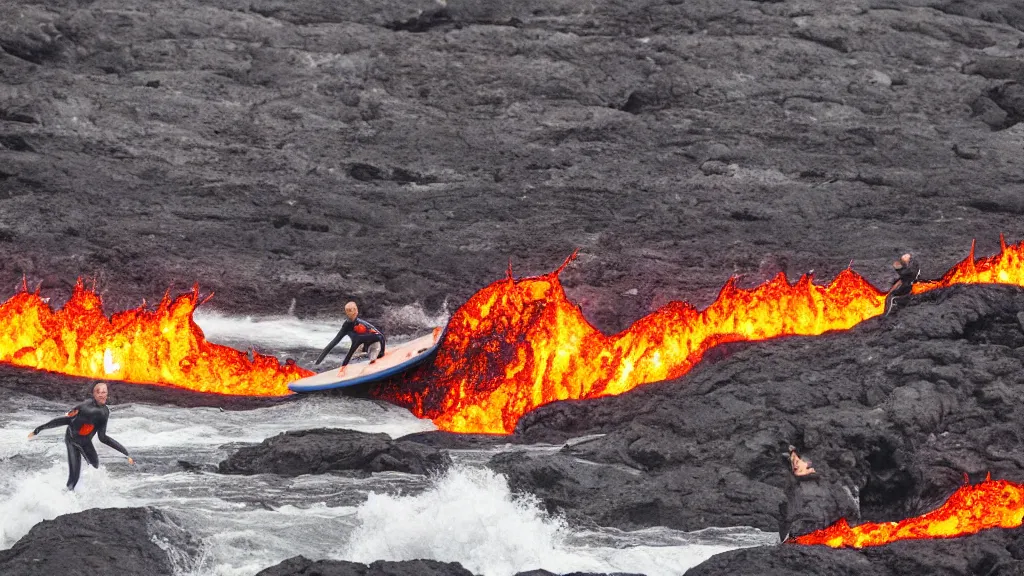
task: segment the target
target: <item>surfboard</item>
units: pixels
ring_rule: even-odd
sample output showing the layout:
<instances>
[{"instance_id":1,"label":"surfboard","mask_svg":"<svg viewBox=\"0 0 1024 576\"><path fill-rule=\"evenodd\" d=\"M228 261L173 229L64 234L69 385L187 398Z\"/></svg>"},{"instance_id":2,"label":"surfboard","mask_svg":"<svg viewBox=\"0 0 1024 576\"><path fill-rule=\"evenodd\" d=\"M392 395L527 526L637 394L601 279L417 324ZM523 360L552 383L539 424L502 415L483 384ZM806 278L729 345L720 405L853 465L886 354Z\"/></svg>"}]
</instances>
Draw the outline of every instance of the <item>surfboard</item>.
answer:
<instances>
[{"instance_id":1,"label":"surfboard","mask_svg":"<svg viewBox=\"0 0 1024 576\"><path fill-rule=\"evenodd\" d=\"M404 343L386 347L385 355L372 363L368 361L349 364L341 374L337 368L291 382L288 386L290 390L301 393L327 390L371 383L391 377L416 366L431 356L441 342L443 328L437 327L429 334Z\"/></svg>"}]
</instances>

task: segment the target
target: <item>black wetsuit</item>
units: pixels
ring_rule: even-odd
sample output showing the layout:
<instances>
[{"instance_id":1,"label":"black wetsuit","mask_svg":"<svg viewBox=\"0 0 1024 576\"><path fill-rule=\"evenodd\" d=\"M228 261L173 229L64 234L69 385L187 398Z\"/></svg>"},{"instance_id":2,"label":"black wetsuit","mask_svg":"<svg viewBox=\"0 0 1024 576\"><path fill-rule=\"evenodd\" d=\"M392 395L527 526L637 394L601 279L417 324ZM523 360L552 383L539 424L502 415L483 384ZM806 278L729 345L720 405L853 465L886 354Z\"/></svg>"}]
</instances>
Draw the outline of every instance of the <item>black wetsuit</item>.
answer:
<instances>
[{"instance_id":1,"label":"black wetsuit","mask_svg":"<svg viewBox=\"0 0 1024 576\"><path fill-rule=\"evenodd\" d=\"M352 343L342 365L347 365L358 347L363 346L365 351L369 354L369 346L374 343L380 343L380 350L377 358L383 357L385 353L386 340L382 332L364 320L358 317L354 320L347 320L338 333L320 354L314 364L320 364L327 355L340 341L344 336L348 335Z\"/></svg>"},{"instance_id":2,"label":"black wetsuit","mask_svg":"<svg viewBox=\"0 0 1024 576\"><path fill-rule=\"evenodd\" d=\"M899 279L894 282L887 295L886 304L886 313L890 312L894 305L894 298L905 296L911 293L913 284L918 278L920 274L920 267L914 258L911 258L909 262L905 264L900 268L895 269Z\"/></svg>"},{"instance_id":3,"label":"black wetsuit","mask_svg":"<svg viewBox=\"0 0 1024 576\"><path fill-rule=\"evenodd\" d=\"M95 468L99 467L98 455L92 443L92 436L97 436L100 441L129 457L128 451L119 443L105 434L110 409L105 405L100 405L92 398L76 406L64 416L56 418L36 428L33 434L38 434L43 430L66 425L65 441L69 466L68 489L73 490L79 479L82 455Z\"/></svg>"}]
</instances>

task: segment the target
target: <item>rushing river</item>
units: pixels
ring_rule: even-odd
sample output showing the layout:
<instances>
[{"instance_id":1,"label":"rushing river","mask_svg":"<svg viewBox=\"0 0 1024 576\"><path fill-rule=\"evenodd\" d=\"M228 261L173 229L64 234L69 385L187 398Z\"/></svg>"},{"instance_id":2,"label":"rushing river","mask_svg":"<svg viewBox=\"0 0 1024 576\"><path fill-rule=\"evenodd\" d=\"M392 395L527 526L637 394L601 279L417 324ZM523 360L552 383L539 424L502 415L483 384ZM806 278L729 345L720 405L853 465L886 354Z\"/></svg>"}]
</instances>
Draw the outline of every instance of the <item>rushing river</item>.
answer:
<instances>
[{"instance_id":1,"label":"rushing river","mask_svg":"<svg viewBox=\"0 0 1024 576\"><path fill-rule=\"evenodd\" d=\"M501 449L451 451L455 466L444 476L430 479L402 473L384 473L361 479L316 474L284 479L273 475L225 476L211 470L239 446L254 443L287 430L332 427L399 436L435 428L429 421L417 419L404 409L370 400L316 396L249 411L129 404L112 406L108 434L126 446L138 462L131 468L117 452L96 441L102 468L84 467L78 488L72 494L64 490L67 474L62 428L46 431L30 441L26 436L34 427L66 411L70 407L25 395L10 395L0 416L0 549L9 548L36 523L67 513L105 507L152 506L176 513L205 544L202 560L180 566L183 574L249 576L294 555L365 562L425 558L458 562L477 575L502 576L539 567L554 572L638 572L650 575L677 575L713 554L738 547L778 543L778 536L743 527L686 533L660 527L627 533L616 529L579 530L544 512L536 502L511 494L504 477L487 470L485 462ZM333 324L302 323L293 318L256 319L196 314L209 340L242 348L253 347L293 357L306 366L333 333ZM554 450L560 447L533 446L529 450Z\"/></svg>"}]
</instances>

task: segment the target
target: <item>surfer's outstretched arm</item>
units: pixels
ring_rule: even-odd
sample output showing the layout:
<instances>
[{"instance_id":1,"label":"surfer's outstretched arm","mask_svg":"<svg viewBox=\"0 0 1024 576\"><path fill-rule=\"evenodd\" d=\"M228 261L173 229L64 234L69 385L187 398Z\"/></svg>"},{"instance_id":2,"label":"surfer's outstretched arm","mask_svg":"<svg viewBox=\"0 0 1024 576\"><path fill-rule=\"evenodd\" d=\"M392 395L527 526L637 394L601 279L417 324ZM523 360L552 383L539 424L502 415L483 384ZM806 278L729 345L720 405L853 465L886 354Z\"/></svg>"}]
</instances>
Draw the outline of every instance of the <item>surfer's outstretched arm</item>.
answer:
<instances>
[{"instance_id":1,"label":"surfer's outstretched arm","mask_svg":"<svg viewBox=\"0 0 1024 576\"><path fill-rule=\"evenodd\" d=\"M347 321L346 323L338 333L323 350L317 358L314 364L318 366L329 353L341 340L346 334L349 329Z\"/></svg>"},{"instance_id":2,"label":"surfer's outstretched arm","mask_svg":"<svg viewBox=\"0 0 1024 576\"><path fill-rule=\"evenodd\" d=\"M61 426L70 425L71 417L67 416L63 416L54 419L34 429L30 436L31 437L39 434L42 430L54 428Z\"/></svg>"},{"instance_id":3,"label":"surfer's outstretched arm","mask_svg":"<svg viewBox=\"0 0 1024 576\"><path fill-rule=\"evenodd\" d=\"M126 457L130 457L128 451L118 442L106 435L106 421L103 421L97 428L97 437L99 441L124 454Z\"/></svg>"}]
</instances>

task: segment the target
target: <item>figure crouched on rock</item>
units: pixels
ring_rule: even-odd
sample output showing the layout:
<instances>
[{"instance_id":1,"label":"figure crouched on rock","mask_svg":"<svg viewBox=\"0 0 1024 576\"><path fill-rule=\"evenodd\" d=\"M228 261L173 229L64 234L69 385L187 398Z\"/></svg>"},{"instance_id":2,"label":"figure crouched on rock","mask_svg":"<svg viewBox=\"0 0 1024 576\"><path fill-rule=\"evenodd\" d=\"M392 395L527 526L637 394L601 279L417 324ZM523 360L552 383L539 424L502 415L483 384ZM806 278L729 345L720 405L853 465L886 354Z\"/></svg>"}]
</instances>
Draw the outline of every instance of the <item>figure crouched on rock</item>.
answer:
<instances>
[{"instance_id":1,"label":"figure crouched on rock","mask_svg":"<svg viewBox=\"0 0 1024 576\"><path fill-rule=\"evenodd\" d=\"M897 260L892 263L893 268L897 275L896 279L891 286L887 294L885 302L885 315L887 315L894 309L897 299L911 294L913 282L916 282L920 275L920 267L913 255L909 253L905 253Z\"/></svg>"},{"instance_id":2,"label":"figure crouched on rock","mask_svg":"<svg viewBox=\"0 0 1024 576\"><path fill-rule=\"evenodd\" d=\"M779 505L779 533L781 541L827 527L842 517L852 523L856 523L860 517L858 491L854 485L826 466L812 467L810 458L801 457L794 446L790 445L788 451L788 461L789 471L785 488L786 500Z\"/></svg>"}]
</instances>

